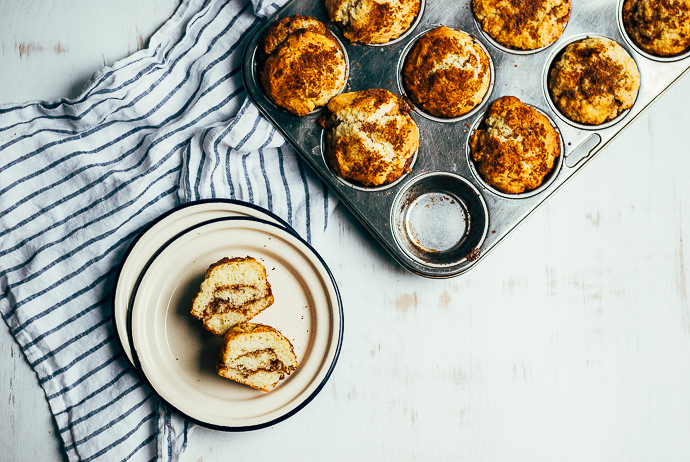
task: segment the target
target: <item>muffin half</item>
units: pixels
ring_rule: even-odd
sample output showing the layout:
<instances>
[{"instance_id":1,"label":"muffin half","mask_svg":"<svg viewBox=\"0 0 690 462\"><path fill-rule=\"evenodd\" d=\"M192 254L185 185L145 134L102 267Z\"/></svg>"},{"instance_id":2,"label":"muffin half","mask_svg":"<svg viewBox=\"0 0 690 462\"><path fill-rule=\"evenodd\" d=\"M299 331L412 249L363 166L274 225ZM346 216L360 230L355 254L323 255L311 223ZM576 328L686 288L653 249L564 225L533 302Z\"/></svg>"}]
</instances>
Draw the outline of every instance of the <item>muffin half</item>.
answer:
<instances>
[{"instance_id":1,"label":"muffin half","mask_svg":"<svg viewBox=\"0 0 690 462\"><path fill-rule=\"evenodd\" d=\"M461 31L441 26L423 35L412 47L405 60L402 72L404 89L413 103L432 115L443 118L454 118L468 113L481 103L489 89L491 81L491 67L488 55L472 37Z\"/></svg>"},{"instance_id":2,"label":"muffin half","mask_svg":"<svg viewBox=\"0 0 690 462\"><path fill-rule=\"evenodd\" d=\"M325 156L329 165L337 175L344 179L365 187L373 187L392 183L408 172L419 145L419 130L412 118L406 112L410 109L395 94L383 89L371 89L362 91L339 94L328 103L326 116L319 121L326 130L325 139Z\"/></svg>"},{"instance_id":3,"label":"muffin half","mask_svg":"<svg viewBox=\"0 0 690 462\"><path fill-rule=\"evenodd\" d=\"M545 179L553 169L557 159L561 154L561 143L560 136L547 117L531 106L524 104L517 97L505 96L495 101L491 106L483 123L470 137L470 152L477 171L487 184L504 193L517 194L533 190L542 185Z\"/></svg>"},{"instance_id":4,"label":"muffin half","mask_svg":"<svg viewBox=\"0 0 690 462\"><path fill-rule=\"evenodd\" d=\"M263 39L260 79L267 96L277 105L296 115L302 116L325 104L343 88L347 80L347 66L345 56L341 46L324 24L313 18L305 16L294 16L281 19L268 29Z\"/></svg>"},{"instance_id":5,"label":"muffin half","mask_svg":"<svg viewBox=\"0 0 690 462\"><path fill-rule=\"evenodd\" d=\"M266 392L270 391L282 380L296 369L298 365L293 346L285 336L273 327L261 324L247 323L240 323L231 328L224 337L224 344L217 365L217 372L220 376Z\"/></svg>"},{"instance_id":6,"label":"muffin half","mask_svg":"<svg viewBox=\"0 0 690 462\"><path fill-rule=\"evenodd\" d=\"M636 63L625 50L615 41L605 38L587 38L568 45L550 69L548 87L555 105L569 119L582 124L599 125L614 119L627 109L631 108L636 98L640 83L640 76Z\"/></svg>"},{"instance_id":7,"label":"muffin half","mask_svg":"<svg viewBox=\"0 0 690 462\"><path fill-rule=\"evenodd\" d=\"M191 314L202 322L205 328L216 335L223 335L235 324L249 320L274 303L274 299L264 266L252 257L245 258L224 258L211 265L208 269L192 304Z\"/></svg>"}]
</instances>

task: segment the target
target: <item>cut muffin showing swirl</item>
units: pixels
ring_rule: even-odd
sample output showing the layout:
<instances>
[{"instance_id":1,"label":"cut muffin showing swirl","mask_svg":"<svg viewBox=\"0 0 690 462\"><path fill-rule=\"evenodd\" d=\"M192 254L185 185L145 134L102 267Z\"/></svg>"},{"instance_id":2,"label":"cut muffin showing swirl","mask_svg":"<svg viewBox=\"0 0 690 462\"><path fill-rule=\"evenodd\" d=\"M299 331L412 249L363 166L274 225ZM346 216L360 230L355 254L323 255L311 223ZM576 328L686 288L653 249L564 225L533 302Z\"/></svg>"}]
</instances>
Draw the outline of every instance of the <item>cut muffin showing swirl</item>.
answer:
<instances>
[{"instance_id":1,"label":"cut muffin showing swirl","mask_svg":"<svg viewBox=\"0 0 690 462\"><path fill-rule=\"evenodd\" d=\"M471 157L479 174L488 184L505 193L517 194L536 189L542 184L545 178L553 169L560 154L561 146L560 136L547 117L532 107L521 102L517 97L505 96L495 101L491 106L484 121L483 126L474 131L470 138L470 147Z\"/></svg>"},{"instance_id":2,"label":"cut muffin showing swirl","mask_svg":"<svg viewBox=\"0 0 690 462\"><path fill-rule=\"evenodd\" d=\"M634 104L640 84L640 76L636 63L623 47L611 39L600 37L585 39L569 44L561 56L550 69L548 84L549 91L556 106L566 117L575 122L591 125L599 125L614 119Z\"/></svg>"},{"instance_id":3,"label":"cut muffin showing swirl","mask_svg":"<svg viewBox=\"0 0 690 462\"><path fill-rule=\"evenodd\" d=\"M328 103L326 115L318 121L326 130L325 138L326 160L335 173L342 178L365 187L374 187L392 183L408 172L419 145L419 130L413 119L406 113L410 110L398 96L384 89L370 89L362 91L346 93L336 96Z\"/></svg>"},{"instance_id":4,"label":"cut muffin showing swirl","mask_svg":"<svg viewBox=\"0 0 690 462\"><path fill-rule=\"evenodd\" d=\"M383 44L398 38L410 28L420 11L421 0L325 0L325 4L330 19L342 28L344 36L350 41L368 44Z\"/></svg>"},{"instance_id":5,"label":"cut muffin showing swirl","mask_svg":"<svg viewBox=\"0 0 690 462\"><path fill-rule=\"evenodd\" d=\"M443 26L422 35L412 47L405 60L402 73L404 88L413 103L434 116L445 118L454 118L468 113L481 103L491 84L491 68L489 56L469 34Z\"/></svg>"},{"instance_id":6,"label":"cut muffin showing swirl","mask_svg":"<svg viewBox=\"0 0 690 462\"><path fill-rule=\"evenodd\" d=\"M562 33L569 19L571 8L570 0L473 0L472 5L475 16L484 31L500 44L513 49L532 50L544 47L556 41Z\"/></svg>"},{"instance_id":7,"label":"cut muffin showing swirl","mask_svg":"<svg viewBox=\"0 0 690 462\"><path fill-rule=\"evenodd\" d=\"M261 84L270 100L280 107L296 115L303 116L324 105L343 88L347 80L347 65L344 53L339 43L324 24L313 18L306 16L294 16L281 19L269 28L263 39L261 53L259 59Z\"/></svg>"},{"instance_id":8,"label":"cut muffin showing swirl","mask_svg":"<svg viewBox=\"0 0 690 462\"><path fill-rule=\"evenodd\" d=\"M234 325L252 318L272 304L274 300L270 284L267 279L265 267L252 257L240 258L230 258L226 257L210 266L207 271L198 293L193 301L191 313L195 318L199 319L207 330L217 335L223 335Z\"/></svg>"},{"instance_id":9,"label":"cut muffin showing swirl","mask_svg":"<svg viewBox=\"0 0 690 462\"><path fill-rule=\"evenodd\" d=\"M226 333L222 350L217 365L217 372L220 376L266 392L271 390L283 379L289 374L296 370L298 363L292 345L287 338L274 328L263 324L241 323L236 325Z\"/></svg>"}]
</instances>

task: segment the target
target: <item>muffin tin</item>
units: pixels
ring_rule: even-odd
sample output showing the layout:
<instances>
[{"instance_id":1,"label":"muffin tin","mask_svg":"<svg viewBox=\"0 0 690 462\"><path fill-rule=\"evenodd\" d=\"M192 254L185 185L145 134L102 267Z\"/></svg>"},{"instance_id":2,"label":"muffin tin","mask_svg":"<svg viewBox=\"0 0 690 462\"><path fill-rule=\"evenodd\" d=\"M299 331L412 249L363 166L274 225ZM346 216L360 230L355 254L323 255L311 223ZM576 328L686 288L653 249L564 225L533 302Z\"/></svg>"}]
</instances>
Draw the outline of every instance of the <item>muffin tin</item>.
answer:
<instances>
[{"instance_id":1,"label":"muffin tin","mask_svg":"<svg viewBox=\"0 0 690 462\"><path fill-rule=\"evenodd\" d=\"M316 123L321 111L302 117L295 116L272 105L260 86L255 60L258 46L266 30L277 19L298 14L312 16L328 24L328 17L322 0L292 0L272 18L256 29L248 40L243 62L243 76L248 94L266 118L271 121L370 232L403 267L425 277L440 278L457 276L474 267L525 218L600 151L672 84L690 69L690 53L685 53L673 59L655 58L640 52L627 37L620 21L621 0L573 0L570 19L561 37L551 46L528 53L499 48L486 38L471 11L471 0L449 2L427 0L415 27L394 43L382 47L348 43L334 24L329 26L343 45L351 65L346 92L380 87L398 93L404 92L400 78L400 68L411 43L423 33L441 25L468 32L487 50L493 62L494 80L488 96L476 110L460 120L447 121L431 118L416 108L410 113L420 129L420 148L411 172L393 185L385 188L360 188L340 180L329 168L322 153L322 128ZM516 97L546 114L562 135L563 152L547 184L530 194L511 195L499 194L487 186L473 171L467 148L470 131L481 122L491 102L508 95ZM634 106L603 126L587 126L574 123L558 112L551 100L546 84L548 70L555 57L572 41L593 36L608 37L623 46L636 62L640 73L640 88Z\"/></svg>"}]
</instances>

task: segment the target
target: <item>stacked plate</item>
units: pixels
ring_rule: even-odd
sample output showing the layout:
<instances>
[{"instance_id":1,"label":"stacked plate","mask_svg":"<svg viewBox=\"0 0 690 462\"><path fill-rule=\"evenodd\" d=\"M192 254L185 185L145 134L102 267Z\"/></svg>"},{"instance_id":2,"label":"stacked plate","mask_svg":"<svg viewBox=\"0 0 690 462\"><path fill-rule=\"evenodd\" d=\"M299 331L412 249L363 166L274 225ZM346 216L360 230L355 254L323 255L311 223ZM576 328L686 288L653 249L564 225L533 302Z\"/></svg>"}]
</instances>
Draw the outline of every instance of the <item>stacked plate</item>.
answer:
<instances>
[{"instance_id":1,"label":"stacked plate","mask_svg":"<svg viewBox=\"0 0 690 462\"><path fill-rule=\"evenodd\" d=\"M325 262L311 246L298 236L288 224L268 211L247 203L231 200L206 200L186 204L163 215L147 226L133 242L121 262L115 282L112 311L118 338L128 359L160 398L180 414L204 426L223 430L240 431L265 427L285 419L304 407L321 389L329 378L339 355L343 331L343 310L337 286ZM217 376L215 366L223 340L206 331L190 313L191 303L209 266L224 257L241 257L252 256L265 266L275 299L275 303L250 321L270 325L281 331L293 344L299 364L298 369L269 393L261 392Z\"/></svg>"}]
</instances>

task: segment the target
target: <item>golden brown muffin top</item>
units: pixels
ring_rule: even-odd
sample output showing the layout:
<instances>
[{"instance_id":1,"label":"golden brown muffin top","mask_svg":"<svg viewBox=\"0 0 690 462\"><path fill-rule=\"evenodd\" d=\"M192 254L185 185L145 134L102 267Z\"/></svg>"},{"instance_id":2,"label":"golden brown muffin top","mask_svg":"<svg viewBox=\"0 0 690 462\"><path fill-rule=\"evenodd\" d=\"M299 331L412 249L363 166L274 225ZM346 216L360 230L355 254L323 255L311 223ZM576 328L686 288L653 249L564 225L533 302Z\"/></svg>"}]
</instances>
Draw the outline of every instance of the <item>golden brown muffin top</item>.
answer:
<instances>
[{"instance_id":1,"label":"golden brown muffin top","mask_svg":"<svg viewBox=\"0 0 690 462\"><path fill-rule=\"evenodd\" d=\"M423 35L412 47L405 60L403 71L403 83L406 91L413 103L436 117L454 118L467 113L480 104L489 89L491 80L491 70L489 57L471 36L463 32L443 26L441 26Z\"/></svg>"},{"instance_id":2,"label":"golden brown muffin top","mask_svg":"<svg viewBox=\"0 0 690 462\"><path fill-rule=\"evenodd\" d=\"M547 117L532 107L521 102L517 97L505 96L497 100L491 105L484 122L484 126L474 131L470 138L471 156L479 173L488 184L505 193L517 194L532 190L540 186L546 177L552 170L561 150L560 136Z\"/></svg>"},{"instance_id":3,"label":"golden brown muffin top","mask_svg":"<svg viewBox=\"0 0 690 462\"><path fill-rule=\"evenodd\" d=\"M262 42L264 52L269 55L275 52L277 48L283 44L287 40L290 35L303 31L310 31L316 34L326 35L331 34L325 24L314 18L307 16L296 15L296 16L282 18L275 23L267 30Z\"/></svg>"},{"instance_id":4,"label":"golden brown muffin top","mask_svg":"<svg viewBox=\"0 0 690 462\"><path fill-rule=\"evenodd\" d=\"M363 186L379 186L393 182L409 171L411 163L419 145L419 130L412 118L407 114L408 108L401 99L394 94L384 89L370 89L362 91L344 93L333 98L327 106L328 114L319 121L326 129L326 158L332 169L342 178Z\"/></svg>"},{"instance_id":5,"label":"golden brown muffin top","mask_svg":"<svg viewBox=\"0 0 690 462\"><path fill-rule=\"evenodd\" d=\"M690 0L626 0L622 10L624 27L629 36L640 48L648 53L662 57L678 55L690 49Z\"/></svg>"},{"instance_id":6,"label":"golden brown muffin top","mask_svg":"<svg viewBox=\"0 0 690 462\"><path fill-rule=\"evenodd\" d=\"M325 0L325 4L330 20L341 26L345 37L350 41L368 44L379 44L386 43L397 38L407 31L415 20L420 10L421 0Z\"/></svg>"},{"instance_id":7,"label":"golden brown muffin top","mask_svg":"<svg viewBox=\"0 0 690 462\"><path fill-rule=\"evenodd\" d=\"M532 50L546 46L556 41L562 33L569 19L571 8L570 0L473 0L472 4L474 13L483 30L499 43L507 47L515 49Z\"/></svg>"},{"instance_id":8,"label":"golden brown muffin top","mask_svg":"<svg viewBox=\"0 0 690 462\"><path fill-rule=\"evenodd\" d=\"M589 38L569 44L562 55L551 68L548 81L548 86L555 104L562 113L572 120L583 124L598 125L611 120L633 105L639 88L640 75L636 64L626 51L615 41L605 38Z\"/></svg>"},{"instance_id":9,"label":"golden brown muffin top","mask_svg":"<svg viewBox=\"0 0 690 462\"><path fill-rule=\"evenodd\" d=\"M263 51L266 55L260 74L261 83L268 97L277 105L297 115L306 115L317 107L324 105L343 88L347 79L347 66L344 54L340 45L323 23L305 16L295 16L277 21L267 32L263 40Z\"/></svg>"}]
</instances>

